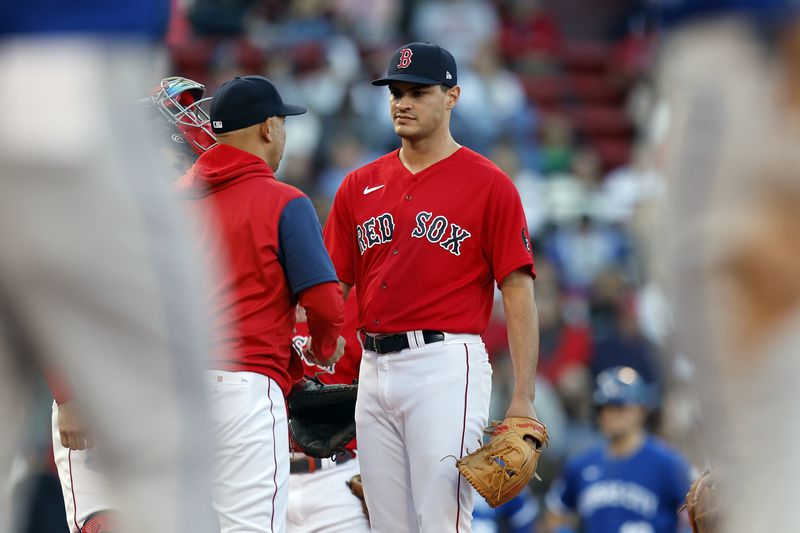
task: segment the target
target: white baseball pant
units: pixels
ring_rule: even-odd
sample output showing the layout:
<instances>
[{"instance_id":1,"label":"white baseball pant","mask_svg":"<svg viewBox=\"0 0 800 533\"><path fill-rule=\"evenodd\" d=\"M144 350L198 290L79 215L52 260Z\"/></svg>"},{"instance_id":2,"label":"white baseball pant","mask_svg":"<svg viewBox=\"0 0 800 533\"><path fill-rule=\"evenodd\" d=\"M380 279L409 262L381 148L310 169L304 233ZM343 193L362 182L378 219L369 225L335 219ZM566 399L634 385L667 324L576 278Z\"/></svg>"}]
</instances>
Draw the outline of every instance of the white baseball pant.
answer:
<instances>
[{"instance_id":1,"label":"white baseball pant","mask_svg":"<svg viewBox=\"0 0 800 533\"><path fill-rule=\"evenodd\" d=\"M289 450L288 422L283 392L275 381L263 375L250 372L214 371L205 373L210 395L213 431L215 436L213 505L218 514L221 533L285 533L288 501Z\"/></svg>"},{"instance_id":2,"label":"white baseball pant","mask_svg":"<svg viewBox=\"0 0 800 533\"><path fill-rule=\"evenodd\" d=\"M362 478L373 532L383 533L423 532L428 533L471 532L473 490L455 467L455 460L478 448L482 442L483 430L488 421L492 371L483 342L478 335L445 334L445 341L424 345L416 344L420 335L409 332L410 348L382 356L364 349L360 372L356 419Z\"/></svg>"},{"instance_id":3,"label":"white baseball pant","mask_svg":"<svg viewBox=\"0 0 800 533\"><path fill-rule=\"evenodd\" d=\"M289 500L287 524L287 533L369 533L370 525L363 511L361 502L350 490L346 483L354 476L360 473L359 461L357 457L340 464L330 459L322 459L322 468L314 472L290 474L289 479Z\"/></svg>"},{"instance_id":4,"label":"white baseball pant","mask_svg":"<svg viewBox=\"0 0 800 533\"><path fill-rule=\"evenodd\" d=\"M74 450L62 446L57 422L58 414L58 405L53 401L52 418L52 435L54 459L56 465L64 499L67 523L71 533L80 533L87 518L101 511L109 511L119 508L119 504L112 501L107 477L101 471L94 449Z\"/></svg>"}]
</instances>

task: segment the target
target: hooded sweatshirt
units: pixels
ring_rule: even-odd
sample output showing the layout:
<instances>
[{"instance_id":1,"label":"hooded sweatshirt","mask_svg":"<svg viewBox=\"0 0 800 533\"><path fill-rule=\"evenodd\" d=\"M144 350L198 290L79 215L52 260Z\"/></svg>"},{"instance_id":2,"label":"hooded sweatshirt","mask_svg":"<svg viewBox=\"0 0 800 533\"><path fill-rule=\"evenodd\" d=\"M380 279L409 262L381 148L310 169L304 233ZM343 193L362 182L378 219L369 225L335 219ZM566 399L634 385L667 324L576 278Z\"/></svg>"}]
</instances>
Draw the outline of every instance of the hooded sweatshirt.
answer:
<instances>
[{"instance_id":1,"label":"hooded sweatshirt","mask_svg":"<svg viewBox=\"0 0 800 533\"><path fill-rule=\"evenodd\" d=\"M211 315L213 349L211 367L218 370L256 372L274 379L286 395L293 382L303 376L300 358L291 350L291 338L295 323L295 309L298 302L309 305L308 316L317 318L317 336L314 347L325 346L325 352L315 351L321 357L330 356L343 321L343 304L334 269L323 243L319 221L309 198L296 188L277 181L270 167L261 158L228 145L218 145L199 157L195 164L176 184L178 195L199 212L199 252L207 263L207 269L214 273L208 309Z\"/></svg>"}]
</instances>

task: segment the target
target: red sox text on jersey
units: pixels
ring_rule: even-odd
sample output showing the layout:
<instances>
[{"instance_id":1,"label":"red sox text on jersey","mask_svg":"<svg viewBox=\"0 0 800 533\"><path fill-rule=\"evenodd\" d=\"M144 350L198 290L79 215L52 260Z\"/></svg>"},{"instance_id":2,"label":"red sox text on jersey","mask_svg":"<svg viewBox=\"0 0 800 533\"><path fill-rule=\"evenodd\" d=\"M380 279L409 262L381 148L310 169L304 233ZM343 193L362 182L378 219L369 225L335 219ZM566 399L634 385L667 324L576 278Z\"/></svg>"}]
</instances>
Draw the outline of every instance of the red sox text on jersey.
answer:
<instances>
[{"instance_id":1,"label":"red sox text on jersey","mask_svg":"<svg viewBox=\"0 0 800 533\"><path fill-rule=\"evenodd\" d=\"M445 217L441 215L434 216L433 212L421 211L415 216L416 224L410 236L420 239L427 239L430 243L439 245L444 249L457 256L461 254L461 243L471 236L471 232L450 221ZM395 225L392 215L387 212L376 217L372 217L356 227L357 238L361 255L368 249L376 245L388 243L392 241Z\"/></svg>"}]
</instances>

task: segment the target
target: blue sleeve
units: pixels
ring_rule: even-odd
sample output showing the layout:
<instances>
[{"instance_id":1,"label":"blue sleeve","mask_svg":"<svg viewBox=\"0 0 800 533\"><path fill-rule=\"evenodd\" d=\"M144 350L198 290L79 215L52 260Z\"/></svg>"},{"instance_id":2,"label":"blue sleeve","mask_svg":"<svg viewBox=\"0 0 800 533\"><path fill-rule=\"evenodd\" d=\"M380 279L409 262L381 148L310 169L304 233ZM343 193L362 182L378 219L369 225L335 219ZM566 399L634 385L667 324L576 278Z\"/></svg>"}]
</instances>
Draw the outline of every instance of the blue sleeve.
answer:
<instances>
[{"instance_id":1,"label":"blue sleeve","mask_svg":"<svg viewBox=\"0 0 800 533\"><path fill-rule=\"evenodd\" d=\"M574 513L576 511L578 494L578 488L573 472L577 469L575 462L571 462L566 465L561 474L551 486L546 496L546 502L549 509L558 514Z\"/></svg>"},{"instance_id":2,"label":"blue sleeve","mask_svg":"<svg viewBox=\"0 0 800 533\"><path fill-rule=\"evenodd\" d=\"M539 504L527 486L519 495L500 507L501 512L508 518L510 533L526 533L532 531L533 526L539 513Z\"/></svg>"},{"instance_id":3,"label":"blue sleeve","mask_svg":"<svg viewBox=\"0 0 800 533\"><path fill-rule=\"evenodd\" d=\"M515 513L523 506L524 502L523 498L524 490L523 488L523 492L513 498L498 508L502 515L509 517Z\"/></svg>"},{"instance_id":4,"label":"blue sleeve","mask_svg":"<svg viewBox=\"0 0 800 533\"><path fill-rule=\"evenodd\" d=\"M665 477L668 483L667 490L667 496L670 502L670 505L676 509L680 507L684 502L685 496L689 489L691 484L691 469L688 463L679 455L676 452L669 463L671 466L668 470Z\"/></svg>"},{"instance_id":5,"label":"blue sleeve","mask_svg":"<svg viewBox=\"0 0 800 533\"><path fill-rule=\"evenodd\" d=\"M564 485L560 497L565 506L574 511L577 509L578 495L578 489L576 477L577 465L574 463L570 463L567 468L564 477Z\"/></svg>"},{"instance_id":6,"label":"blue sleeve","mask_svg":"<svg viewBox=\"0 0 800 533\"><path fill-rule=\"evenodd\" d=\"M320 225L315 210L308 197L303 196L292 200L285 205L279 221L279 243L278 256L286 274L289 285L293 293L297 294L308 288L325 282L338 281L333 265L323 243Z\"/></svg>"}]
</instances>

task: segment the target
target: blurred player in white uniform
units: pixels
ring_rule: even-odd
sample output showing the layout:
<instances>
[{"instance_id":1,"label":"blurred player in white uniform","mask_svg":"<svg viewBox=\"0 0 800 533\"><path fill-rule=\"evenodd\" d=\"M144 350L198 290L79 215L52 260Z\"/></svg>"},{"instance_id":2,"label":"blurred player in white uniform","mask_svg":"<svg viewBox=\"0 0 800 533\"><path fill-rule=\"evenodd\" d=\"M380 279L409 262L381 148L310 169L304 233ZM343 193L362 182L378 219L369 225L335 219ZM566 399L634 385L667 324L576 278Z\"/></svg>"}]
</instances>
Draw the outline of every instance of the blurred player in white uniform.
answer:
<instances>
[{"instance_id":1,"label":"blurred player in white uniform","mask_svg":"<svg viewBox=\"0 0 800 533\"><path fill-rule=\"evenodd\" d=\"M120 532L210 532L215 524L210 506L208 464L209 433L201 371L207 351L196 269L192 263L186 221L168 193L165 168L148 138L147 127L135 104L159 77L158 49L169 19L169 0L139 0L132 2L38 0L0 3L0 117L0 334L0 485L5 481L9 459L22 429L30 379L35 370L46 368L66 380L93 432L98 458L120 503ZM8 532L6 511L0 499L0 530Z\"/></svg>"},{"instance_id":2,"label":"blurred player in white uniform","mask_svg":"<svg viewBox=\"0 0 800 533\"><path fill-rule=\"evenodd\" d=\"M800 436L800 388L796 386L800 368L800 158L798 59L797 5L787 0L681 0L662 2L668 34L660 68L660 87L671 114L666 147L667 203L661 228L658 266L672 304L677 348L697 362L696 388L703 410L703 445L719 483L724 533L793 532L800 530L800 509L794 501L800 485L800 460L794 447Z\"/></svg>"},{"instance_id":3,"label":"blurred player in white uniform","mask_svg":"<svg viewBox=\"0 0 800 533\"><path fill-rule=\"evenodd\" d=\"M91 433L86 426L78 406L64 386L55 375L48 375L54 397L52 423L54 458L64 498L67 523L71 533L116 531L113 511L119 505L111 500L108 480L99 467L92 444ZM146 114L153 127L152 133L163 143L165 159L171 164L174 180L187 170L197 156L215 144L216 140L210 129L207 113L200 107L206 89L201 84L185 78L172 77L164 79L150 97L143 99L141 111Z\"/></svg>"}]
</instances>

